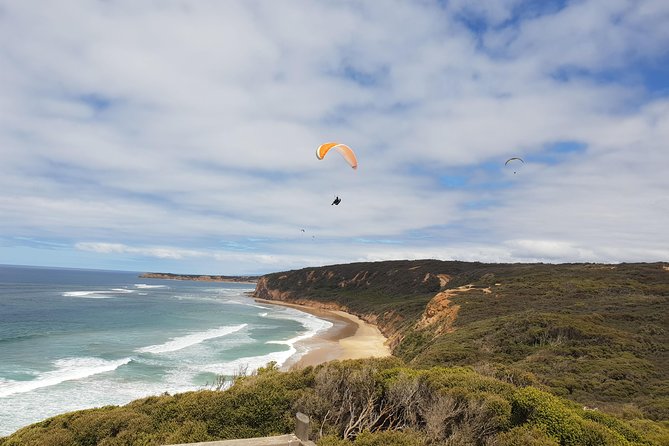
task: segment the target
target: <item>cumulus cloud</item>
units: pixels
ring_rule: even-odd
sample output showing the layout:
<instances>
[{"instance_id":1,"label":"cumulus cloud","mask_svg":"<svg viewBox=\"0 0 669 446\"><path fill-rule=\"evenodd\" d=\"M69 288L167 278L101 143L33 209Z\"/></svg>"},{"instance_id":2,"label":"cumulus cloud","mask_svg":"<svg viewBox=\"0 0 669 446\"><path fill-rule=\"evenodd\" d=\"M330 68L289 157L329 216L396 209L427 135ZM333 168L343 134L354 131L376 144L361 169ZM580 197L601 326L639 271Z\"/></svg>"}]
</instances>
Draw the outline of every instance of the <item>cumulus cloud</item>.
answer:
<instances>
[{"instance_id":1,"label":"cumulus cloud","mask_svg":"<svg viewBox=\"0 0 669 446\"><path fill-rule=\"evenodd\" d=\"M22 238L71 247L66 266L122 264L126 259L154 259L160 265L228 274L369 259L433 257L489 261L616 261L661 259L669 250L665 229L669 126L669 87L656 79L669 69L669 7L660 0L628 1L527 2L521 0L492 4L472 2L260 2L71 2L38 6L33 2L0 2L0 233L15 240L0 258L0 262L12 263L27 256L17 241ZM334 157L316 161L314 147L329 140L344 140L358 152L360 167L355 173ZM504 159L521 155L527 162L518 176L504 170ZM344 198L340 207L329 206L335 194ZM85 261L76 262L76 253L86 253ZM562 150L565 143L578 149Z\"/></svg>"},{"instance_id":2,"label":"cumulus cloud","mask_svg":"<svg viewBox=\"0 0 669 446\"><path fill-rule=\"evenodd\" d=\"M80 250L105 254L125 254L138 255L150 257L154 257L160 259L182 259L190 257L203 257L205 253L192 250L170 248L152 247L133 247L117 243L80 242L75 245L75 248Z\"/></svg>"}]
</instances>

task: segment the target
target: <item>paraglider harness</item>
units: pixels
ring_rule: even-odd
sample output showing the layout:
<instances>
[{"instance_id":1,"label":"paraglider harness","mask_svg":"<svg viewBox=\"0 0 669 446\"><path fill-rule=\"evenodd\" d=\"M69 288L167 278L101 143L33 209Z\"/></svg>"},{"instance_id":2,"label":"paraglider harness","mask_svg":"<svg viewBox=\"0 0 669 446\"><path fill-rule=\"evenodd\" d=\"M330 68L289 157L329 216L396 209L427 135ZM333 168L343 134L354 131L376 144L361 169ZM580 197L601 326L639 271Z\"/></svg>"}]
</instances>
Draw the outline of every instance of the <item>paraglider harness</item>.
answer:
<instances>
[{"instance_id":1,"label":"paraglider harness","mask_svg":"<svg viewBox=\"0 0 669 446\"><path fill-rule=\"evenodd\" d=\"M337 196L334 201L333 201L331 205L339 205L341 201L341 199Z\"/></svg>"}]
</instances>

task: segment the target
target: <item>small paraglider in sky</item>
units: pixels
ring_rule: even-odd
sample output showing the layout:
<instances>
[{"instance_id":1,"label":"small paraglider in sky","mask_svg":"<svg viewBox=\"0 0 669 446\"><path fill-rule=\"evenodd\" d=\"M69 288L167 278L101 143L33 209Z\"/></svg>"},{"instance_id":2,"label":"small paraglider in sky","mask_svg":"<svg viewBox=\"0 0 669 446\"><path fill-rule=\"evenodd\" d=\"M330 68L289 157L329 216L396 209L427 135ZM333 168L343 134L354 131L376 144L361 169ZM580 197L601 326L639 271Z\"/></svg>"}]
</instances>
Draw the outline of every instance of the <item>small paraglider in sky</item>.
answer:
<instances>
[{"instance_id":1,"label":"small paraglider in sky","mask_svg":"<svg viewBox=\"0 0 669 446\"><path fill-rule=\"evenodd\" d=\"M303 228L301 228L300 231L302 233L301 238L306 237L306 230ZM311 238L314 239L315 239L315 235L311 235Z\"/></svg>"},{"instance_id":2,"label":"small paraglider in sky","mask_svg":"<svg viewBox=\"0 0 669 446\"><path fill-rule=\"evenodd\" d=\"M339 205L341 203L341 199L337 196L331 204L332 205Z\"/></svg>"},{"instance_id":3,"label":"small paraglider in sky","mask_svg":"<svg viewBox=\"0 0 669 446\"><path fill-rule=\"evenodd\" d=\"M524 162L521 158L517 157L511 157L513 158L509 158L505 163L505 166L509 165L511 162L511 164L514 168L514 172L512 173L516 174L518 172L516 171L517 167L515 164L516 164L519 162L523 164L524 164Z\"/></svg>"}]
</instances>

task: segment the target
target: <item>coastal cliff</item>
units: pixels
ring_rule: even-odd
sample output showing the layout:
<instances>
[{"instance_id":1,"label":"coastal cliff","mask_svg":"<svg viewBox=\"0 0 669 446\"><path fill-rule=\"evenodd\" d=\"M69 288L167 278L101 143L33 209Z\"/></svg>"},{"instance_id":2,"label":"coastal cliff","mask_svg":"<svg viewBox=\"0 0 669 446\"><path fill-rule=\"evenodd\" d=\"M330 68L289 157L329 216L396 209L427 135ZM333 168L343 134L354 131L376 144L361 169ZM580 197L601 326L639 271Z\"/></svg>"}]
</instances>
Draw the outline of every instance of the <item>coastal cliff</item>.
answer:
<instances>
[{"instance_id":1,"label":"coastal cliff","mask_svg":"<svg viewBox=\"0 0 669 446\"><path fill-rule=\"evenodd\" d=\"M539 383L556 393L589 406L619 411L632 407L652 419L666 419L669 415L669 356L669 274L665 263L604 264L491 264L429 260L356 263L309 268L265 275L258 280L254 297L346 311L376 325L389 340L393 354L409 364L420 366L455 365L473 366L524 384Z\"/></svg>"},{"instance_id":2,"label":"coastal cliff","mask_svg":"<svg viewBox=\"0 0 669 446\"><path fill-rule=\"evenodd\" d=\"M432 260L367 262L302 269L265 275L258 279L254 297L311 306L325 309L346 311L378 326L382 333L389 339L391 348L397 346L403 337L403 333L420 320L429 320L429 324L440 326L442 321L441 312L433 313L431 319L426 313L434 312L435 305L428 305L446 285L450 283L451 277L481 266L479 263L447 262Z\"/></svg>"}]
</instances>

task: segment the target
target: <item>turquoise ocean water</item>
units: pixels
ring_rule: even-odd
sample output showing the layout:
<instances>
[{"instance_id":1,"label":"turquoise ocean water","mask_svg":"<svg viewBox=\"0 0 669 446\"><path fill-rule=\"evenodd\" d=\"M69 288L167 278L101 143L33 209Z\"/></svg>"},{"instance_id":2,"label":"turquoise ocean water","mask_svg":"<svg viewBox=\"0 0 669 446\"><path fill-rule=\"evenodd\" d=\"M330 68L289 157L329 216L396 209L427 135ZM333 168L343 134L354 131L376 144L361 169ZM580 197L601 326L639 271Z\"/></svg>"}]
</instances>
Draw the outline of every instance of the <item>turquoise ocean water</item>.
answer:
<instances>
[{"instance_id":1,"label":"turquoise ocean water","mask_svg":"<svg viewBox=\"0 0 669 446\"><path fill-rule=\"evenodd\" d=\"M293 309L257 303L246 294L254 289L254 285L246 284L138 279L138 273L9 266L0 265L0 436L9 434L21 427L63 412L112 404L119 405L144 396L206 388L219 375L232 375L244 369L249 371L273 361L283 364L291 355L304 353L296 343L330 327L332 323Z\"/></svg>"}]
</instances>

